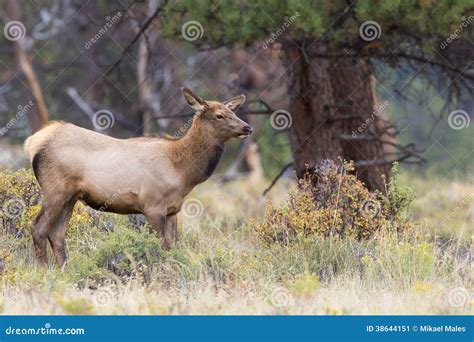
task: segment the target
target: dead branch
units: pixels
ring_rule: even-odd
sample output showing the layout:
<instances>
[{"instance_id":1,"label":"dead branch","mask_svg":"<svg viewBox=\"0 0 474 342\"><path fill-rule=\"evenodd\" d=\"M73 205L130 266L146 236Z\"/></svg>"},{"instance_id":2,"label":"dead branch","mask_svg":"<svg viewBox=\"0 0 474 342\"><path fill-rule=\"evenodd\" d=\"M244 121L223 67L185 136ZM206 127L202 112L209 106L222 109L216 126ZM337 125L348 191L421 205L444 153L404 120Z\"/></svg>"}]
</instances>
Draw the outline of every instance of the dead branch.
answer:
<instances>
[{"instance_id":1,"label":"dead branch","mask_svg":"<svg viewBox=\"0 0 474 342\"><path fill-rule=\"evenodd\" d=\"M81 98L76 89L72 87L67 87L66 92L70 97L83 112L88 116L91 121L95 112L82 98Z\"/></svg>"},{"instance_id":2,"label":"dead branch","mask_svg":"<svg viewBox=\"0 0 474 342\"><path fill-rule=\"evenodd\" d=\"M72 87L66 88L66 92L76 104L86 115L91 122L92 122L94 114L101 109L104 110L103 108L94 110L89 104L84 101L78 93L76 89ZM122 127L127 129L135 133L139 128L136 124L129 120L122 114L118 112L114 111L113 112L107 109L107 110L111 112L114 117L115 121Z\"/></svg>"},{"instance_id":3,"label":"dead branch","mask_svg":"<svg viewBox=\"0 0 474 342\"><path fill-rule=\"evenodd\" d=\"M267 112L273 112L273 110L269 104L265 101L261 99L256 99L254 100L250 100L246 102L247 107L248 106L252 104L257 103L261 104L265 107Z\"/></svg>"},{"instance_id":4,"label":"dead branch","mask_svg":"<svg viewBox=\"0 0 474 342\"><path fill-rule=\"evenodd\" d=\"M408 159L413 157L413 155L411 154L406 154L396 158L391 159L393 160L388 160L384 158L369 160L363 160L355 161L354 164L355 167L373 167L387 165L391 165L396 162L403 162L406 164L423 164L422 160L409 161Z\"/></svg>"},{"instance_id":5,"label":"dead branch","mask_svg":"<svg viewBox=\"0 0 474 342\"><path fill-rule=\"evenodd\" d=\"M401 52L394 53L390 52L380 52L371 50L370 53L366 52L356 51L351 51L355 54L360 57L373 58L398 59L402 59L410 61L414 61L418 63L422 63L437 67L449 72L453 72L457 74L467 78L474 81L474 75L467 72L467 70L462 70L456 67L440 61L436 60L432 60L433 55L429 58L419 55L412 55L407 53ZM326 58L331 58L344 57L348 54L344 53L310 53L309 56L311 57Z\"/></svg>"},{"instance_id":6,"label":"dead branch","mask_svg":"<svg viewBox=\"0 0 474 342\"><path fill-rule=\"evenodd\" d=\"M132 49L135 44L140 38L151 24L158 16L163 9L166 5L168 0L164 0L162 4L156 8L156 9L153 14L149 17L134 37L126 47L122 53L119 59L112 64L107 70L105 73L106 76L110 74L122 61L128 52Z\"/></svg>"},{"instance_id":7,"label":"dead branch","mask_svg":"<svg viewBox=\"0 0 474 342\"><path fill-rule=\"evenodd\" d=\"M262 194L264 196L268 193L282 176L285 172L286 170L292 166L293 166L293 162L291 162L283 166L283 167L277 175L272 181L268 188L266 188Z\"/></svg>"}]
</instances>

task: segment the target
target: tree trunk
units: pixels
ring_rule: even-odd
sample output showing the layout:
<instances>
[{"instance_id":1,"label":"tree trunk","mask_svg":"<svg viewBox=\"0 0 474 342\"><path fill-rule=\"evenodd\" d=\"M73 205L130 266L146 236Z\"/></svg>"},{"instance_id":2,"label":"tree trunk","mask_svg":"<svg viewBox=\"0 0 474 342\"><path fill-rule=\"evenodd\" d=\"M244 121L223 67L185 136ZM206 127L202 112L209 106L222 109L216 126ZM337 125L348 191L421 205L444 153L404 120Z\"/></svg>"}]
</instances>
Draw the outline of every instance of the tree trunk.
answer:
<instances>
[{"instance_id":1,"label":"tree trunk","mask_svg":"<svg viewBox=\"0 0 474 342\"><path fill-rule=\"evenodd\" d=\"M139 42L139 48L137 66L137 76L139 104L139 110L141 114L142 119L143 135L147 136L151 135L152 113L150 112L151 86L147 73L147 68L149 55L145 40L143 37Z\"/></svg>"},{"instance_id":2,"label":"tree trunk","mask_svg":"<svg viewBox=\"0 0 474 342\"><path fill-rule=\"evenodd\" d=\"M380 117L372 115L376 109L376 99L371 81L372 72L369 63L363 59L355 59L349 54L342 57L309 57L308 55L336 55L342 51L333 51L325 44L318 43L313 45L307 55L302 54L296 46L285 48L285 63L288 69L291 84L289 88L289 108L292 118L292 124L290 130L290 139L297 176L301 179L308 168L314 167L324 158L335 160L340 157L347 161L351 160L355 162L357 176L371 189L384 190L383 176L388 175L389 165L373 165L375 160L384 159L384 147L380 141L371 139L369 132L380 126ZM358 130L366 120L371 121L365 132Z\"/></svg>"},{"instance_id":3,"label":"tree trunk","mask_svg":"<svg viewBox=\"0 0 474 342\"><path fill-rule=\"evenodd\" d=\"M34 132L38 130L48 122L48 116L49 118L48 110L43 97L40 85L35 72L30 61L30 59L22 44L22 39L13 40L14 46L15 56L20 68L24 74L33 96L36 105L35 107L37 114L35 117L33 109L30 113L30 119L32 126ZM21 21L21 15L20 2L9 0L4 2L5 13L9 21L14 21L12 20Z\"/></svg>"}]
</instances>

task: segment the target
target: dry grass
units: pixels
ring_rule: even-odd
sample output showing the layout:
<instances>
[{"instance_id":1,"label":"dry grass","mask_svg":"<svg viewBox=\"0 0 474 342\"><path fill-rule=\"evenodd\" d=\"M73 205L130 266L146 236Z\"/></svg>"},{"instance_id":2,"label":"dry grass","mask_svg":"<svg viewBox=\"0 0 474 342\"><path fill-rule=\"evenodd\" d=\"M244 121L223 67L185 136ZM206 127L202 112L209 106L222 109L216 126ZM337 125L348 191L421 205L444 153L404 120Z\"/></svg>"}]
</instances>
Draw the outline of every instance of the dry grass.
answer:
<instances>
[{"instance_id":1,"label":"dry grass","mask_svg":"<svg viewBox=\"0 0 474 342\"><path fill-rule=\"evenodd\" d=\"M29 235L15 242L15 252L6 262L1 284L0 311L4 314L468 314L474 311L472 291L472 252L471 237L474 233L472 213L474 186L465 182L443 182L405 177L415 188L417 195L413 210L418 223L412 233L403 237L385 231L364 242L342 239L304 238L291 245L266 245L249 222L263 216L267 202L260 194L265 185L242 180L223 185L210 181L198 187L189 197L202 204L202 212L195 217L180 214L181 242L170 252L159 251L158 256L154 255L138 260L142 247L148 253L160 244L144 230L136 230L122 217L107 214L99 218L99 226L112 222L114 227L111 232L105 233L91 227L86 209L79 209L74 228L70 231L68 243L70 265L63 273L53 264L46 270L36 265ZM131 243L125 253L125 273L114 273L92 262L121 248L120 236ZM269 194L274 206L282 203L288 190L295 185L283 180Z\"/></svg>"}]
</instances>

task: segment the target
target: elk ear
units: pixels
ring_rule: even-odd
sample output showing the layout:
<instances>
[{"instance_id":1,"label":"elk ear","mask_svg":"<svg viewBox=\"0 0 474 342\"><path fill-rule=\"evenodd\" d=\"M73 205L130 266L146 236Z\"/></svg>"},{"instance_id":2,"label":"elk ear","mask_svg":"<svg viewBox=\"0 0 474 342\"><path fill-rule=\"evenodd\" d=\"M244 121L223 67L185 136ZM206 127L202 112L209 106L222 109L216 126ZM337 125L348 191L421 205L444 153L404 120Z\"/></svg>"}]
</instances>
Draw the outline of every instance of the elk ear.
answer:
<instances>
[{"instance_id":1,"label":"elk ear","mask_svg":"<svg viewBox=\"0 0 474 342\"><path fill-rule=\"evenodd\" d=\"M242 94L232 99L225 102L224 103L230 110L234 111L240 107L245 101L246 99L245 95Z\"/></svg>"},{"instance_id":2,"label":"elk ear","mask_svg":"<svg viewBox=\"0 0 474 342\"><path fill-rule=\"evenodd\" d=\"M189 89L182 86L181 90L184 97L186 101L189 106L197 111L204 109L205 101L195 94Z\"/></svg>"}]
</instances>

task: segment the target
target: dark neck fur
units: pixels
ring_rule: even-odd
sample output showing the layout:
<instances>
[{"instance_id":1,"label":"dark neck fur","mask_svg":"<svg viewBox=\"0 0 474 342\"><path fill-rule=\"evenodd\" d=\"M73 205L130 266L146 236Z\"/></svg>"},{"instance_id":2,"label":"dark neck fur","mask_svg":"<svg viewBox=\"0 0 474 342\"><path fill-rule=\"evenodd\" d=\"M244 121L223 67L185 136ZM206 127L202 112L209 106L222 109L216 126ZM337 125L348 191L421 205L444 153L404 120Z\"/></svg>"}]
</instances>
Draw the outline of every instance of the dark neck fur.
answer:
<instances>
[{"instance_id":1,"label":"dark neck fur","mask_svg":"<svg viewBox=\"0 0 474 342\"><path fill-rule=\"evenodd\" d=\"M203 128L199 119L196 119L187 133L184 137L173 142L172 151L173 149L173 163L185 178L188 185L193 186L203 182L211 176L218 164L222 156L224 149L224 142L221 142L211 136Z\"/></svg>"}]
</instances>

